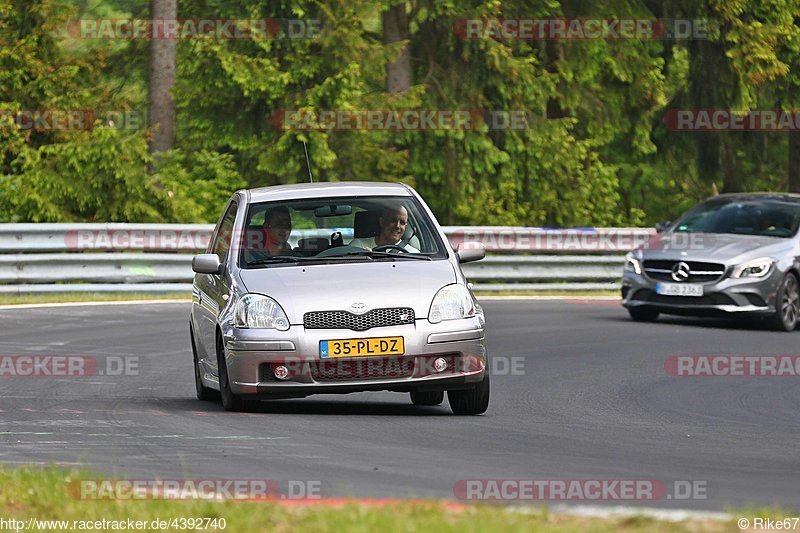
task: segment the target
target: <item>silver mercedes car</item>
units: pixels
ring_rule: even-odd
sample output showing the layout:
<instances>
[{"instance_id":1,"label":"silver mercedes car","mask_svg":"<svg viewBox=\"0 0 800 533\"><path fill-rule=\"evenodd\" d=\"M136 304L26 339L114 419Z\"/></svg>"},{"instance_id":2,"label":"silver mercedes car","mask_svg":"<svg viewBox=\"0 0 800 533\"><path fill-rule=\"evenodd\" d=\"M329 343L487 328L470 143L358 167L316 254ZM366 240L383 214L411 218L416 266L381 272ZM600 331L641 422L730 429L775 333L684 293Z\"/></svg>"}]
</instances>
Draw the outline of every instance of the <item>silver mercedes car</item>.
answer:
<instances>
[{"instance_id":1,"label":"silver mercedes car","mask_svg":"<svg viewBox=\"0 0 800 533\"><path fill-rule=\"evenodd\" d=\"M622 281L622 302L635 321L655 321L660 313L692 315L717 315L752 314L766 319L776 330L791 331L797 326L800 309L800 235L800 195L769 193L727 194L711 197L686 213L675 222L659 225L659 234L644 246L627 254Z\"/></svg>"},{"instance_id":2,"label":"silver mercedes car","mask_svg":"<svg viewBox=\"0 0 800 533\"><path fill-rule=\"evenodd\" d=\"M454 414L480 414L487 410L490 390L484 315L461 271L460 264L484 258L483 245L466 243L454 251L428 206L412 188L403 184L344 182L287 185L238 191L230 199L214 231L207 253L195 256L190 331L197 396L202 400L220 399L226 410L244 410L255 400L304 397L311 394L385 390L408 393L415 405L439 405L446 396Z\"/></svg>"}]
</instances>

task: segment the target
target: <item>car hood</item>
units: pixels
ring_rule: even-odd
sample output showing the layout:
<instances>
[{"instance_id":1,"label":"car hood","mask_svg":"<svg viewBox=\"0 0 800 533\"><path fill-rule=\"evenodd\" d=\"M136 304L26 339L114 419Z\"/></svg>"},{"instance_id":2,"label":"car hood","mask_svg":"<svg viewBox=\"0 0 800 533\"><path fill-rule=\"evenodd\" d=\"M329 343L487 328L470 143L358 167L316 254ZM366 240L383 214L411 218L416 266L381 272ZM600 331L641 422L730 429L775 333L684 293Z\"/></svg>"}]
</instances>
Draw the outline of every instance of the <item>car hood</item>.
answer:
<instances>
[{"instance_id":1,"label":"car hood","mask_svg":"<svg viewBox=\"0 0 800 533\"><path fill-rule=\"evenodd\" d=\"M455 270L448 260L423 261L399 260L396 261L362 262L350 264L333 264L298 266L280 266L258 269L240 270L240 276L248 292L264 294L274 298L283 308L292 324L302 324L303 314L310 311L331 310L350 310L350 305L359 302L365 304L365 310L390 307L412 307L416 318L427 317L433 297L441 287L456 282Z\"/></svg>"},{"instance_id":2,"label":"car hood","mask_svg":"<svg viewBox=\"0 0 800 533\"><path fill-rule=\"evenodd\" d=\"M642 251L643 259L676 259L720 263L731 265L766 256L778 256L787 252L792 246L792 239L758 236L727 234L693 233L667 233L653 236Z\"/></svg>"}]
</instances>

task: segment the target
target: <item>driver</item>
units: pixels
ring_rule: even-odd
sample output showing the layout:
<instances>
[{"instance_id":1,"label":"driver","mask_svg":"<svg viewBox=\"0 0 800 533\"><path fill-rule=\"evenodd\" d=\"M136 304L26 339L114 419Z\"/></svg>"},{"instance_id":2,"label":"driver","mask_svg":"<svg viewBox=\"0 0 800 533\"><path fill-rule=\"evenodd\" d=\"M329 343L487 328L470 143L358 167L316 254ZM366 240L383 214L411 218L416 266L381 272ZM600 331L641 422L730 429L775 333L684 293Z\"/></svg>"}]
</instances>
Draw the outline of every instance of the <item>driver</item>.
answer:
<instances>
[{"instance_id":1,"label":"driver","mask_svg":"<svg viewBox=\"0 0 800 533\"><path fill-rule=\"evenodd\" d=\"M264 246L264 250L273 256L278 255L292 255L292 249L288 241L289 236L292 230L292 223L290 213L287 207L283 206L278 206L268 209L265 213L265 217L263 227L263 231L265 239Z\"/></svg>"},{"instance_id":2,"label":"driver","mask_svg":"<svg viewBox=\"0 0 800 533\"><path fill-rule=\"evenodd\" d=\"M781 213L772 211L766 213L760 218L758 228L759 233L764 234L773 234L777 231L783 231L788 230L789 225L785 223L784 218Z\"/></svg>"},{"instance_id":3,"label":"driver","mask_svg":"<svg viewBox=\"0 0 800 533\"><path fill-rule=\"evenodd\" d=\"M399 246L412 253L419 253L419 250L408 244L401 244L402 239L408 224L408 214L406 209L402 206L386 206L382 211L378 221L379 225L379 231L377 236L366 238L358 238L351 241L349 245L368 249L372 249L376 247L387 245L392 245Z\"/></svg>"}]
</instances>

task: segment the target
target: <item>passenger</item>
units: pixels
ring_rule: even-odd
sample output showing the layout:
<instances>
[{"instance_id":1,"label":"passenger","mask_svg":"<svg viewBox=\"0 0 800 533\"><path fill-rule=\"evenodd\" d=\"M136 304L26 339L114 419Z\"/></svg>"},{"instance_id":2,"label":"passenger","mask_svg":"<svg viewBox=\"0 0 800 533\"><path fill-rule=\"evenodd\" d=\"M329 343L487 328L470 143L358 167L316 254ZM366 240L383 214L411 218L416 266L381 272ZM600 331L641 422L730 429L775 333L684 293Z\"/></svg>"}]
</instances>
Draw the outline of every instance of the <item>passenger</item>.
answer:
<instances>
[{"instance_id":1,"label":"passenger","mask_svg":"<svg viewBox=\"0 0 800 533\"><path fill-rule=\"evenodd\" d=\"M401 244L404 235L408 224L408 214L406 209L401 206L387 206L382 211L378 221L379 225L379 231L377 236L366 238L358 238L351 241L349 245L368 249L372 249L380 246L389 245L399 246L412 253L419 253L419 250L407 243Z\"/></svg>"}]
</instances>

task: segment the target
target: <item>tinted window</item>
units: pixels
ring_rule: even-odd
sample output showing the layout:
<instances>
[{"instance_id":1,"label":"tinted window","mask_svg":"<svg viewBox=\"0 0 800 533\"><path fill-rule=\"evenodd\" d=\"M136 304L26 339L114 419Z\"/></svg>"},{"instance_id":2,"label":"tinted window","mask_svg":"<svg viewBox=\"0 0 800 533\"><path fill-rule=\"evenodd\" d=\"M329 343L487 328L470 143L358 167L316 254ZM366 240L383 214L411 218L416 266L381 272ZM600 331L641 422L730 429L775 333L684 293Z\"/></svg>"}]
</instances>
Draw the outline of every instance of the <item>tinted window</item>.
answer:
<instances>
[{"instance_id":1,"label":"tinted window","mask_svg":"<svg viewBox=\"0 0 800 533\"><path fill-rule=\"evenodd\" d=\"M708 201L691 210L676 223L674 231L687 232L721 233L780 237L785 238L793 236L800 225L800 205L793 202L769 199L760 200L756 199L736 200L723 199Z\"/></svg>"}]
</instances>

